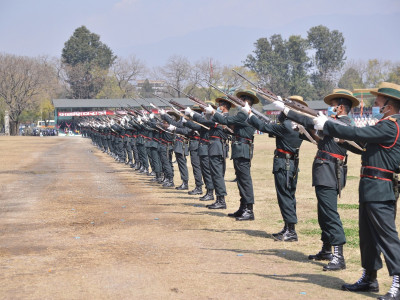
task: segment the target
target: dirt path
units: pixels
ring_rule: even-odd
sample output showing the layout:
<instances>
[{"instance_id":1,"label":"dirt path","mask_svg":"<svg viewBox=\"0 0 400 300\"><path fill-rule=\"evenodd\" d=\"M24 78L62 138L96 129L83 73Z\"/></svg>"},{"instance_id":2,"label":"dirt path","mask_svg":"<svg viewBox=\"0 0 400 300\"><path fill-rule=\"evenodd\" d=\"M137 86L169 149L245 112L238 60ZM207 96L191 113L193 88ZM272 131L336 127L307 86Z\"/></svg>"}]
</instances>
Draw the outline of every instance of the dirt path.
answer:
<instances>
[{"instance_id":1,"label":"dirt path","mask_svg":"<svg viewBox=\"0 0 400 300\"><path fill-rule=\"evenodd\" d=\"M258 220L251 223L236 222L226 217L227 211L209 211L196 198L172 189L163 189L149 181L148 177L134 173L130 168L115 162L92 146L89 140L80 138L38 137L10 138L0 137L0 235L0 299L265 299L362 299L373 294L351 294L337 290L344 281L340 277L355 279L354 274L344 275L322 272L321 263L308 262L302 248L308 241L286 244L273 242Z\"/></svg>"}]
</instances>

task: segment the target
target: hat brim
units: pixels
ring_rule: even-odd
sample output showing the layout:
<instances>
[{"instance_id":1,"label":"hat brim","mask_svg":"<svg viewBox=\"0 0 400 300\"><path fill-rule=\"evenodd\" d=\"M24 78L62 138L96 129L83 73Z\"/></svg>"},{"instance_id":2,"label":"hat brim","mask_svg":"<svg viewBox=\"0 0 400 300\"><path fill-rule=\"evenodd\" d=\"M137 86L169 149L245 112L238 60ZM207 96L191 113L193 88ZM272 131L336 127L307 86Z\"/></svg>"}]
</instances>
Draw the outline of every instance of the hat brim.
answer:
<instances>
[{"instance_id":1,"label":"hat brim","mask_svg":"<svg viewBox=\"0 0 400 300\"><path fill-rule=\"evenodd\" d=\"M219 104L221 101L229 103L233 106L231 107L235 107L237 106L234 102L229 99L218 97L220 98L216 98L215 101L215 102Z\"/></svg>"},{"instance_id":2,"label":"hat brim","mask_svg":"<svg viewBox=\"0 0 400 300\"><path fill-rule=\"evenodd\" d=\"M395 100L400 100L400 98L389 94L378 92L374 91L370 91L371 94L376 96L380 96L389 97Z\"/></svg>"},{"instance_id":3,"label":"hat brim","mask_svg":"<svg viewBox=\"0 0 400 300\"><path fill-rule=\"evenodd\" d=\"M329 95L324 98L324 102L328 105L330 105L330 102L334 99L344 98L350 100L352 104L351 108L357 107L360 103L358 99L354 97L349 95L343 94L334 93Z\"/></svg>"},{"instance_id":4,"label":"hat brim","mask_svg":"<svg viewBox=\"0 0 400 300\"><path fill-rule=\"evenodd\" d=\"M287 98L290 100L301 104L307 107L308 107L308 105L305 101L298 99Z\"/></svg>"},{"instance_id":5,"label":"hat brim","mask_svg":"<svg viewBox=\"0 0 400 300\"><path fill-rule=\"evenodd\" d=\"M240 98L240 97L244 95L244 96L248 96L249 97L253 100L253 104L256 104L260 102L260 101L256 95L243 91L236 93L236 97Z\"/></svg>"}]
</instances>

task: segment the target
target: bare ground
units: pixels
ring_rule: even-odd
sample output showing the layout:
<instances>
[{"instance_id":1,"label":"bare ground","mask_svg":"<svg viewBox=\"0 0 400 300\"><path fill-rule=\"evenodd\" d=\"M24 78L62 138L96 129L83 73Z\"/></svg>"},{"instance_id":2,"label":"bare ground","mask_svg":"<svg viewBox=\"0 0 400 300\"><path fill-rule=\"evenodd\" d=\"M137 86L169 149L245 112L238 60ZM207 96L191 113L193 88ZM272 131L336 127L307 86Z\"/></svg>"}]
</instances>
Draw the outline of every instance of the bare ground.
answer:
<instances>
[{"instance_id":1,"label":"bare ground","mask_svg":"<svg viewBox=\"0 0 400 300\"><path fill-rule=\"evenodd\" d=\"M149 181L149 177L137 174L125 165L119 164L93 146L88 139L67 137L0 137L0 299L265 299L353 299L376 298L374 294L352 294L339 289L344 282L357 280L360 273L358 248L350 251L347 270L333 273L321 271L323 263L307 261L307 255L321 248L318 239L300 235L299 243L279 243L272 240L270 234L281 228L279 212L274 194L256 207L256 220L252 222L238 222L226 217L227 212L234 211L238 207L237 192L233 183L227 183L229 189L233 190L228 198L228 210L209 211L196 197L171 189L164 189ZM273 192L272 180L266 183L259 180L255 173L256 203L260 193ZM391 280L385 276L381 282L383 294ZM231 166L226 177L233 177ZM299 229L310 225L299 223ZM309 200L310 206L315 207L315 201ZM180 183L176 172L176 183Z\"/></svg>"}]
</instances>

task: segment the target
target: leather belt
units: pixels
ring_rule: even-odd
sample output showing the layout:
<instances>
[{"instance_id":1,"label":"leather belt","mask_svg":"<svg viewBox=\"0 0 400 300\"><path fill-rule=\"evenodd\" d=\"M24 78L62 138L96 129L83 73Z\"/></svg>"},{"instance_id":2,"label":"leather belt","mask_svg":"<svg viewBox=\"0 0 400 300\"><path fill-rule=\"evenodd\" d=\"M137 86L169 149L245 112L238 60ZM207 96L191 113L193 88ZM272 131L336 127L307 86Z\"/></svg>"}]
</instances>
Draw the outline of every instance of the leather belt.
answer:
<instances>
[{"instance_id":1,"label":"leather belt","mask_svg":"<svg viewBox=\"0 0 400 300\"><path fill-rule=\"evenodd\" d=\"M392 171L375 167L369 166L362 166L360 170L360 177L364 177L388 181L392 181L396 173Z\"/></svg>"},{"instance_id":2,"label":"leather belt","mask_svg":"<svg viewBox=\"0 0 400 300\"><path fill-rule=\"evenodd\" d=\"M323 160L328 160L334 162L338 161L336 160L343 161L344 161L345 158L346 157L338 154L332 153L326 151L320 150L319 149L315 158L319 158Z\"/></svg>"}]
</instances>

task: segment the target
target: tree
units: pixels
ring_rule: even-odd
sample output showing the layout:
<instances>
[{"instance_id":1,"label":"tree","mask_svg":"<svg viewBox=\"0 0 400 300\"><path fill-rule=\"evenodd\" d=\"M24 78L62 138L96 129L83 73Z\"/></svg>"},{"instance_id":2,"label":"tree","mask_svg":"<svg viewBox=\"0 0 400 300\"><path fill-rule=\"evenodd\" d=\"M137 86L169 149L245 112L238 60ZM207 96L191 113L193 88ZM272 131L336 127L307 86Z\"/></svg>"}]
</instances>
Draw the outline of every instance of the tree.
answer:
<instances>
[{"instance_id":1,"label":"tree","mask_svg":"<svg viewBox=\"0 0 400 300\"><path fill-rule=\"evenodd\" d=\"M168 60L166 64L162 67L158 68L156 76L165 81L168 85L172 86L181 91L185 88L189 79L190 75L191 66L189 61L185 56L172 55ZM176 91L173 89L168 87L167 89L170 95L177 95L177 97L181 97L181 93Z\"/></svg>"},{"instance_id":2,"label":"tree","mask_svg":"<svg viewBox=\"0 0 400 300\"><path fill-rule=\"evenodd\" d=\"M147 78L144 82L142 87L140 91L141 96L145 98L149 98L153 97L154 90L150 83L148 79Z\"/></svg>"},{"instance_id":3,"label":"tree","mask_svg":"<svg viewBox=\"0 0 400 300\"><path fill-rule=\"evenodd\" d=\"M344 64L345 58L345 50L343 34L336 30L331 31L326 27L320 24L319 26L313 27L308 31L308 42L315 52L313 63L315 69L311 76L311 82L313 83L316 93L316 97L321 98L330 93L335 85L334 78L335 72L340 71Z\"/></svg>"},{"instance_id":4,"label":"tree","mask_svg":"<svg viewBox=\"0 0 400 300\"><path fill-rule=\"evenodd\" d=\"M283 96L287 96L295 94L300 94L306 96L310 94L311 87L309 83L307 73L310 66L310 60L307 55L307 51L308 45L307 41L298 36L290 36L289 40L285 40L279 35L272 35L269 40L266 38L260 38L255 44L255 48L254 55L249 55L243 64L258 75L263 85L274 92Z\"/></svg>"},{"instance_id":5,"label":"tree","mask_svg":"<svg viewBox=\"0 0 400 300\"><path fill-rule=\"evenodd\" d=\"M345 71L345 72L340 79L338 83L338 87L341 88L351 90L357 89L361 89L365 87L360 74L357 70L351 67Z\"/></svg>"},{"instance_id":6,"label":"tree","mask_svg":"<svg viewBox=\"0 0 400 300\"><path fill-rule=\"evenodd\" d=\"M62 50L62 60L67 77L67 81L70 86L70 97L75 98L94 98L103 86L109 69L116 58L109 47L101 42L99 35L90 32L84 25L75 30L73 34L67 42Z\"/></svg>"},{"instance_id":7,"label":"tree","mask_svg":"<svg viewBox=\"0 0 400 300\"><path fill-rule=\"evenodd\" d=\"M0 54L0 96L4 101L9 111L9 115L11 120L10 129L12 135L18 134L18 129L21 115L25 110L33 109L38 105L39 101L37 97L43 93L46 93L46 89L55 78L55 73L53 68L48 64L44 58L32 58L7 54Z\"/></svg>"},{"instance_id":8,"label":"tree","mask_svg":"<svg viewBox=\"0 0 400 300\"><path fill-rule=\"evenodd\" d=\"M389 78L390 66L391 65L390 61L384 61L376 59L372 59L368 61L366 66L365 77L364 81L367 88L377 88L381 82L382 82Z\"/></svg>"},{"instance_id":9,"label":"tree","mask_svg":"<svg viewBox=\"0 0 400 300\"><path fill-rule=\"evenodd\" d=\"M390 82L397 84L400 84L400 64L396 64L398 65L393 66L389 74L388 73L388 77L387 81Z\"/></svg>"},{"instance_id":10,"label":"tree","mask_svg":"<svg viewBox=\"0 0 400 300\"><path fill-rule=\"evenodd\" d=\"M138 76L142 76L146 70L145 64L134 56L130 56L126 59L122 58L118 58L112 67L111 70L112 75L115 79L121 92L122 98L128 98L134 96L135 89L134 84L135 80L137 80Z\"/></svg>"}]
</instances>

